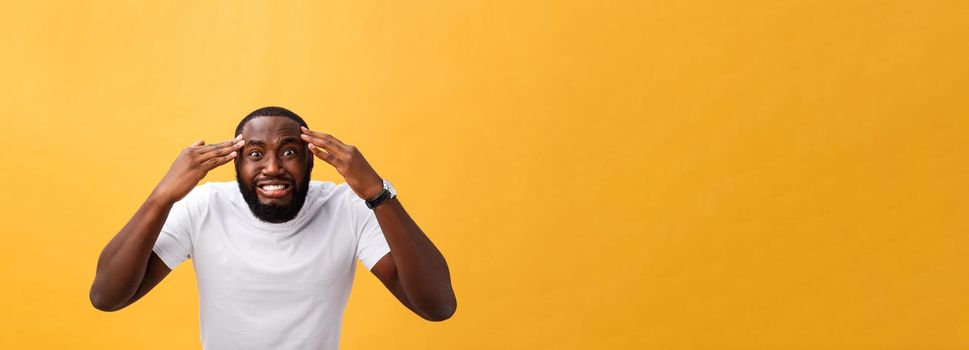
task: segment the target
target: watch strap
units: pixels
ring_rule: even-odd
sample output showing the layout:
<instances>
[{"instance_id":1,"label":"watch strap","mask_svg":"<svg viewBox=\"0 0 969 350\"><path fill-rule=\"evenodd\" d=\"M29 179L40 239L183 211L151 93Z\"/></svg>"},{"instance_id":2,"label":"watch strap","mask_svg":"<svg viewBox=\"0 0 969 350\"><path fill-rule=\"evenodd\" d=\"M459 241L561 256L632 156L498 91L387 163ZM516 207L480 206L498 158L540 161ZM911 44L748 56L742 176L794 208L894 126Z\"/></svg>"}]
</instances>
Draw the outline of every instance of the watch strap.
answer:
<instances>
[{"instance_id":1,"label":"watch strap","mask_svg":"<svg viewBox=\"0 0 969 350\"><path fill-rule=\"evenodd\" d=\"M368 208L370 209L374 209L388 200L392 198L391 192L385 187L377 196L371 199L365 201Z\"/></svg>"}]
</instances>

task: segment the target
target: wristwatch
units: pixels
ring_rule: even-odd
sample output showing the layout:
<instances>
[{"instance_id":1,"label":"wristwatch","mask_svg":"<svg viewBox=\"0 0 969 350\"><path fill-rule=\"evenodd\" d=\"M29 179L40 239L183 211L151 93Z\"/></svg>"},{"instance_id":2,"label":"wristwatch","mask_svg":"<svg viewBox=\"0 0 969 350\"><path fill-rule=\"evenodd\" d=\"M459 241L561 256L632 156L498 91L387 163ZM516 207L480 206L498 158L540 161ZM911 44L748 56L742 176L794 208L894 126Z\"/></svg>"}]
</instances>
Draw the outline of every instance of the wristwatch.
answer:
<instances>
[{"instance_id":1,"label":"wristwatch","mask_svg":"<svg viewBox=\"0 0 969 350\"><path fill-rule=\"evenodd\" d=\"M390 180L383 180L383 189L378 195L373 198L369 199L365 201L368 208L373 209L386 202L391 199L396 197L397 193L396 191L389 181Z\"/></svg>"}]
</instances>

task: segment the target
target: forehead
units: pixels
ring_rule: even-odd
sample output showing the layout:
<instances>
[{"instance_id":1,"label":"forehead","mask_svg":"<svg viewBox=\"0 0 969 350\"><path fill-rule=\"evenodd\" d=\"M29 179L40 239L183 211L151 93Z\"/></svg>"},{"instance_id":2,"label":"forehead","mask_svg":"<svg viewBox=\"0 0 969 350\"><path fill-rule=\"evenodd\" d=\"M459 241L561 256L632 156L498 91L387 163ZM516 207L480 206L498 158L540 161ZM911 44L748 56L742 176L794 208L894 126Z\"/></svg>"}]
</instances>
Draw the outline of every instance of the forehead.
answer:
<instances>
[{"instance_id":1,"label":"forehead","mask_svg":"<svg viewBox=\"0 0 969 350\"><path fill-rule=\"evenodd\" d=\"M242 129L242 133L243 139L258 139L268 142L274 141L284 136L297 136L301 135L300 126L297 122L285 117L265 116L267 117L257 117L248 121Z\"/></svg>"}]
</instances>

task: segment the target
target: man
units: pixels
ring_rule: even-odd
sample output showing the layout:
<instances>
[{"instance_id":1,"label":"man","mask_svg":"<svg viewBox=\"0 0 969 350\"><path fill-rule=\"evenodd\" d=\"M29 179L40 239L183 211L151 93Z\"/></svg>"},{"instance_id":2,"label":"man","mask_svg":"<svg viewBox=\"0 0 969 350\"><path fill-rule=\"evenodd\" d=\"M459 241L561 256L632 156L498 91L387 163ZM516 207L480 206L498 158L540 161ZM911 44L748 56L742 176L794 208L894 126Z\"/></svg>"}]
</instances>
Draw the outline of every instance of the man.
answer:
<instances>
[{"instance_id":1,"label":"man","mask_svg":"<svg viewBox=\"0 0 969 350\"><path fill-rule=\"evenodd\" d=\"M449 318L457 308L446 260L405 211L389 182L382 179L354 146L347 145L331 135L310 130L299 116L285 108L267 107L252 112L239 123L234 140L208 145L200 140L184 150L142 206L101 252L90 296L93 306L102 311L120 310L141 298L185 259L192 258L198 279L202 346L207 349L337 349L342 316L350 293L356 259L360 260L402 304L424 319L438 322ZM342 185L309 180L315 157L334 167L347 181ZM235 160L237 182L199 184L209 170Z\"/></svg>"}]
</instances>

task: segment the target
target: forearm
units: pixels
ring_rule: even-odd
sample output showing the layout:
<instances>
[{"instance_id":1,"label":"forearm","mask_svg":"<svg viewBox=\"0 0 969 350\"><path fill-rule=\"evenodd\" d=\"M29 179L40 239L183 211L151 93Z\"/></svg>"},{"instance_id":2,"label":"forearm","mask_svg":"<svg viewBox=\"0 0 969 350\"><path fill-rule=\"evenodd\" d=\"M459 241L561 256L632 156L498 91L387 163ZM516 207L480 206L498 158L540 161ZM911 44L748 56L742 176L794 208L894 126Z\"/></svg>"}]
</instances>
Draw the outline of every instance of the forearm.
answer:
<instances>
[{"instance_id":1,"label":"forearm","mask_svg":"<svg viewBox=\"0 0 969 350\"><path fill-rule=\"evenodd\" d=\"M435 318L447 318L455 311L456 302L446 261L440 252L407 213L397 199L392 199L375 209L375 213L392 253L401 286L414 307L422 312Z\"/></svg>"},{"instance_id":2,"label":"forearm","mask_svg":"<svg viewBox=\"0 0 969 350\"><path fill-rule=\"evenodd\" d=\"M171 200L165 199L153 192L124 227L111 240L103 249L98 261L96 276L91 288L90 297L93 304L100 309L114 309L123 305L136 293L144 277L153 246L156 240L173 204Z\"/></svg>"}]
</instances>

